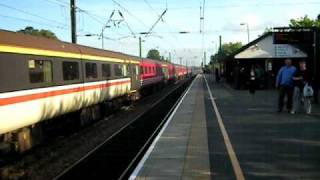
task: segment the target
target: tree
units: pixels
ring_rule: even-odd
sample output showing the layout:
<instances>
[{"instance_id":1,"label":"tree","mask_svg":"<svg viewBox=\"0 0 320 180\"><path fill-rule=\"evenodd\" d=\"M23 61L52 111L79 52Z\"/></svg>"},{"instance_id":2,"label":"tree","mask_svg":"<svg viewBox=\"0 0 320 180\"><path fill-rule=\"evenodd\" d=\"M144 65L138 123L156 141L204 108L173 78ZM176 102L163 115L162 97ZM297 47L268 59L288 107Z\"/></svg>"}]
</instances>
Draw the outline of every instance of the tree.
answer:
<instances>
[{"instance_id":1,"label":"tree","mask_svg":"<svg viewBox=\"0 0 320 180\"><path fill-rule=\"evenodd\" d=\"M289 27L312 27L316 26L316 27L320 28L320 18L319 20L320 13L317 19L312 19L310 18L306 15L303 17L296 19L291 19L289 25Z\"/></svg>"},{"instance_id":2,"label":"tree","mask_svg":"<svg viewBox=\"0 0 320 180\"><path fill-rule=\"evenodd\" d=\"M46 30L42 29L40 30L32 28L34 27L28 26L24 29L18 30L17 32L26 34L31 35L45 37L50 39L54 39L58 40L57 36L52 32L50 30Z\"/></svg>"},{"instance_id":3,"label":"tree","mask_svg":"<svg viewBox=\"0 0 320 180\"><path fill-rule=\"evenodd\" d=\"M156 49L153 49L149 50L149 51L147 55L147 58L158 60L161 60L161 57L159 51Z\"/></svg>"},{"instance_id":4,"label":"tree","mask_svg":"<svg viewBox=\"0 0 320 180\"><path fill-rule=\"evenodd\" d=\"M219 52L214 55L211 56L211 62L209 63L213 64L217 62L220 62L226 59L227 57L232 55L233 54L243 46L241 42L237 42L233 43L234 42L230 42L222 45L221 50L219 50Z\"/></svg>"},{"instance_id":5,"label":"tree","mask_svg":"<svg viewBox=\"0 0 320 180\"><path fill-rule=\"evenodd\" d=\"M233 43L234 42L228 42L230 43L226 43L222 45L221 51L223 51L220 53L226 56L230 56L231 55L243 46L241 42L237 42Z\"/></svg>"},{"instance_id":6,"label":"tree","mask_svg":"<svg viewBox=\"0 0 320 180\"><path fill-rule=\"evenodd\" d=\"M264 35L270 32L272 32L272 28L270 28L266 27L262 35Z\"/></svg>"}]
</instances>

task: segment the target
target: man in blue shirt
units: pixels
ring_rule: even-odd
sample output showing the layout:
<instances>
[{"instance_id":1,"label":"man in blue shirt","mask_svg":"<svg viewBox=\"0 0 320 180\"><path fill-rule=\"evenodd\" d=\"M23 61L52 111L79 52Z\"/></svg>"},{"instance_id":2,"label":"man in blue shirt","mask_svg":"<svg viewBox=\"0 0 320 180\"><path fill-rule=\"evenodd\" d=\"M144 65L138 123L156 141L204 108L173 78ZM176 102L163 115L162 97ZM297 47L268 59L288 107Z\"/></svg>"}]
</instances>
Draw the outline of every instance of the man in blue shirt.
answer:
<instances>
[{"instance_id":1,"label":"man in blue shirt","mask_svg":"<svg viewBox=\"0 0 320 180\"><path fill-rule=\"evenodd\" d=\"M285 64L279 71L276 78L276 87L279 88L279 93L278 108L278 112L281 112L283 108L285 95L287 95L287 109L290 113L290 111L292 107L293 86L293 76L296 71L296 69L293 65L292 67L292 63L291 59L286 59L285 62Z\"/></svg>"}]
</instances>

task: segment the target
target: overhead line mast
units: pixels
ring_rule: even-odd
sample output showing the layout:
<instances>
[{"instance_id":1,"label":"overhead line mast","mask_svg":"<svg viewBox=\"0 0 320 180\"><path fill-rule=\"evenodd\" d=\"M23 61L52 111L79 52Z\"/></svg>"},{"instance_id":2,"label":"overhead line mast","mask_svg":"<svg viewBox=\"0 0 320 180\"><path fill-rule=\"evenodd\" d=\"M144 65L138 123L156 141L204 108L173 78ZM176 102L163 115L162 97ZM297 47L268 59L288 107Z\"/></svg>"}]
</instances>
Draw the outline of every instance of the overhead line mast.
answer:
<instances>
[{"instance_id":1,"label":"overhead line mast","mask_svg":"<svg viewBox=\"0 0 320 180\"><path fill-rule=\"evenodd\" d=\"M202 36L202 43L201 41L202 46L203 58L203 64L205 67L206 61L206 54L204 45L205 43L204 44L205 28L205 16L204 18L205 14L205 0L203 0L202 5L200 5L200 33Z\"/></svg>"},{"instance_id":2,"label":"overhead line mast","mask_svg":"<svg viewBox=\"0 0 320 180\"><path fill-rule=\"evenodd\" d=\"M72 43L76 44L77 43L76 28L76 11L75 0L70 0L70 5L71 21L71 35Z\"/></svg>"}]
</instances>

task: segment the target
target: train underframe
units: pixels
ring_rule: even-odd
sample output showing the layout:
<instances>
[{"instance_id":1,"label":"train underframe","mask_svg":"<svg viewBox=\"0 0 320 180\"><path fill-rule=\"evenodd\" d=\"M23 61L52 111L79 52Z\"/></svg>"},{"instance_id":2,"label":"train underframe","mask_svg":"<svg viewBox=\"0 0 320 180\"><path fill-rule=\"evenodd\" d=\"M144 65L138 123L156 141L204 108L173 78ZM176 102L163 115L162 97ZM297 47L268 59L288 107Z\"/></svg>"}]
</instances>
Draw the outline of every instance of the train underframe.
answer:
<instances>
[{"instance_id":1,"label":"train underframe","mask_svg":"<svg viewBox=\"0 0 320 180\"><path fill-rule=\"evenodd\" d=\"M81 109L77 111L68 113L57 117L34 124L30 126L19 129L18 130L0 135L0 153L3 155L10 153L23 153L27 151L40 144L46 138L61 136L64 136L88 125L100 120L105 117L124 106L128 106L134 101L140 99L140 92L133 92L128 95L123 96L107 101Z\"/></svg>"}]
</instances>

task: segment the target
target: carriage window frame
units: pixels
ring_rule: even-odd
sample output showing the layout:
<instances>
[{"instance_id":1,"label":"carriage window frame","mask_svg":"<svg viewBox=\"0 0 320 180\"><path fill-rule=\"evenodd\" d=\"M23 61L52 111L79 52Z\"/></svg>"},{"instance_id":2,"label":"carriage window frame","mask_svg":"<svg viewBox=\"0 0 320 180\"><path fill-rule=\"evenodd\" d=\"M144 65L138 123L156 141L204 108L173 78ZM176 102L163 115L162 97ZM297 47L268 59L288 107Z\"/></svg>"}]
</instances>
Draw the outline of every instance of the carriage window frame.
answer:
<instances>
[{"instance_id":1,"label":"carriage window frame","mask_svg":"<svg viewBox=\"0 0 320 180\"><path fill-rule=\"evenodd\" d=\"M63 79L63 80L67 81L71 81L78 80L80 79L79 64L79 62L71 61L63 61L62 63ZM71 71L71 69L74 69L74 71Z\"/></svg>"},{"instance_id":2,"label":"carriage window frame","mask_svg":"<svg viewBox=\"0 0 320 180\"><path fill-rule=\"evenodd\" d=\"M114 64L113 69L114 69L114 73L116 77L122 77L126 76L126 70L127 72L126 67L126 65L122 64Z\"/></svg>"},{"instance_id":3,"label":"carriage window frame","mask_svg":"<svg viewBox=\"0 0 320 180\"><path fill-rule=\"evenodd\" d=\"M33 84L40 83L49 83L53 82L53 64L51 60L40 60L30 59L29 61L28 59L29 81L29 82ZM37 71L39 72L36 72Z\"/></svg>"},{"instance_id":4,"label":"carriage window frame","mask_svg":"<svg viewBox=\"0 0 320 180\"><path fill-rule=\"evenodd\" d=\"M96 79L98 78L97 63L90 62L86 62L85 65L85 71L86 79Z\"/></svg>"},{"instance_id":5,"label":"carriage window frame","mask_svg":"<svg viewBox=\"0 0 320 180\"><path fill-rule=\"evenodd\" d=\"M110 64L105 63L101 65L102 76L103 78L107 78L111 77L111 68L112 70L111 64Z\"/></svg>"}]
</instances>

